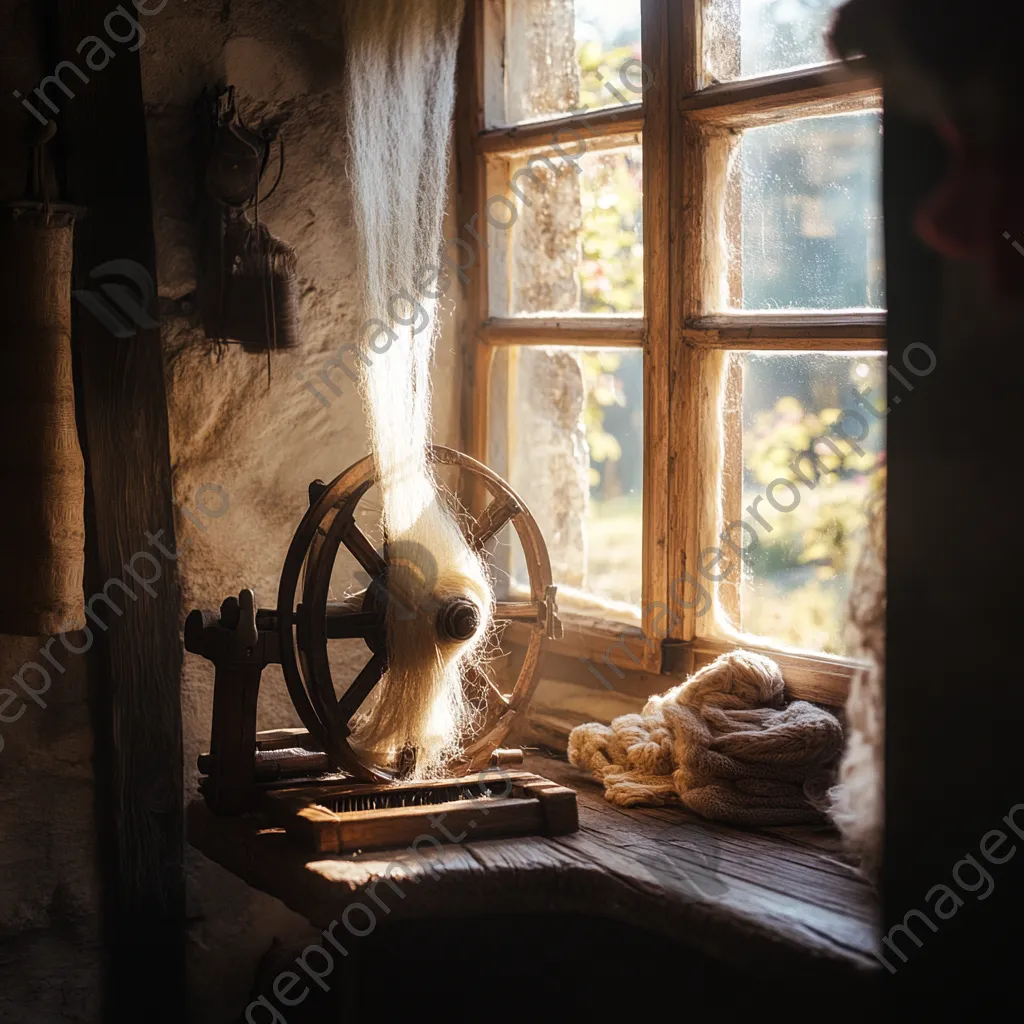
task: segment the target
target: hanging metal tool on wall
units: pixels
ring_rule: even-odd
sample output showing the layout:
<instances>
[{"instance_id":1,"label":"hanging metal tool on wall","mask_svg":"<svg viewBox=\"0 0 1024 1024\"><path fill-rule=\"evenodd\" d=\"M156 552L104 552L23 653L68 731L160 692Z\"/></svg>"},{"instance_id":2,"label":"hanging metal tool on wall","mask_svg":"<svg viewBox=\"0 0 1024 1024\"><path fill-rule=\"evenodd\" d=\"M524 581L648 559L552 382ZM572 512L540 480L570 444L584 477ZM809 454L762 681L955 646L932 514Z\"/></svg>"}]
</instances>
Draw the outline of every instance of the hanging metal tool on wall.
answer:
<instances>
[{"instance_id":1,"label":"hanging metal tool on wall","mask_svg":"<svg viewBox=\"0 0 1024 1024\"><path fill-rule=\"evenodd\" d=\"M204 91L199 108L201 126L200 205L200 266L199 299L205 336L217 344L240 343L246 352L267 353L269 377L271 352L296 347L301 340L295 249L273 235L261 218L260 207L274 194L284 174L284 147L275 130L263 124L257 129L246 126L238 112L233 86ZM278 145L278 172L272 187L261 197L260 190L269 165L275 141Z\"/></svg>"}]
</instances>

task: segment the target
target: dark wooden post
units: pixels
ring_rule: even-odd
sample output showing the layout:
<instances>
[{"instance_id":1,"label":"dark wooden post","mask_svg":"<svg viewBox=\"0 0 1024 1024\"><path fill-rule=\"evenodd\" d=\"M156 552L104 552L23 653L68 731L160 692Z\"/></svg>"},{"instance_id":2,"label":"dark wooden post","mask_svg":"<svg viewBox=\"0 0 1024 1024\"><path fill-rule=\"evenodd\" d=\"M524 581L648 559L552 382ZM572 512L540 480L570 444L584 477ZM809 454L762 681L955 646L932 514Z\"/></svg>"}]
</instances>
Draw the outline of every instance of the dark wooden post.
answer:
<instances>
[{"instance_id":1,"label":"dark wooden post","mask_svg":"<svg viewBox=\"0 0 1024 1024\"><path fill-rule=\"evenodd\" d=\"M1024 824L1024 777L1021 742L1024 702L1016 658L1020 625L1019 571L1022 545L1013 486L1019 474L1021 316L997 309L969 264L946 265L924 247L913 230L913 214L944 172L946 160L935 135L921 124L886 111L884 185L889 326L888 363L914 387L911 392L894 376L889 384L888 449L888 602L887 606L885 922L882 955L890 970L885 977L895 993L914 993L916 1008L976 1009L985 994L1019 990L1019 958L1024 926L1024 852L1019 830ZM1012 823L1003 819L1020 804Z\"/></svg>"},{"instance_id":2,"label":"dark wooden post","mask_svg":"<svg viewBox=\"0 0 1024 1024\"><path fill-rule=\"evenodd\" d=\"M124 615L116 616L100 601L96 607L105 624L89 623L95 641L89 653L95 730L97 797L108 967L105 1020L181 1022L184 1018L184 914L180 602L175 562L148 543L146 534L161 531L164 549L174 552L174 529L164 368L159 327L141 327L131 336L118 338L94 315L76 302L72 332L80 423L87 464L87 594L100 593L110 580L121 580L137 597L118 601ZM65 69L63 78L75 92L72 98L53 87L48 92L57 103L64 198L88 209L76 228L75 287L98 289L89 272L109 260L133 260L155 281L155 248L139 51L118 43L115 56L100 70L89 70L87 84ZM113 7L105 0L63 0L51 7L51 57L86 67L78 46L88 35L106 39L105 21ZM159 560L159 578L143 589L124 567L140 551ZM136 565L148 578L158 573L150 561L140 558Z\"/></svg>"}]
</instances>

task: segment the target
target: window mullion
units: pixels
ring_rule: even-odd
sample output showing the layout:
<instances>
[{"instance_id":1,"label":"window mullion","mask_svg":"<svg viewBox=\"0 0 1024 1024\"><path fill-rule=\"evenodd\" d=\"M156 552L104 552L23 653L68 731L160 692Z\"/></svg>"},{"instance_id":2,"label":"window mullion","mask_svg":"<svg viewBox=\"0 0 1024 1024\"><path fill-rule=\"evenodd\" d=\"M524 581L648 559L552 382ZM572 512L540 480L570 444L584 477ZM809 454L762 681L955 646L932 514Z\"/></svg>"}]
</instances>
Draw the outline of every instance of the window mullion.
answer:
<instances>
[{"instance_id":1,"label":"window mullion","mask_svg":"<svg viewBox=\"0 0 1024 1024\"><path fill-rule=\"evenodd\" d=\"M487 164L476 154L475 141L485 124L485 62L488 50L485 46L485 23L483 3L467 4L459 50L455 130L458 182L457 221L460 226L475 224L480 220L487 194ZM487 461L487 408L480 409L489 390L493 351L479 340L479 327L488 314L489 247L460 228L459 239L472 249L474 259L471 271L463 282L460 298L460 346L463 353L460 386L462 447L469 455L481 461ZM488 498L479 484L462 485L460 497L465 507L475 513L481 512Z\"/></svg>"},{"instance_id":2,"label":"window mullion","mask_svg":"<svg viewBox=\"0 0 1024 1024\"><path fill-rule=\"evenodd\" d=\"M654 86L645 93L645 125L643 139L645 173L643 202L645 235L644 240L645 310L647 325L644 364L644 460L643 613L644 629L649 639L660 640L669 631L660 610L668 607L669 485L671 439L669 427L670 349L672 338L673 276L671 262L672 221L671 194L671 149L674 115L673 58L681 52L680 23L663 0L642 0L642 46L644 61L653 75ZM660 644L650 644L644 668L661 671Z\"/></svg>"}]
</instances>

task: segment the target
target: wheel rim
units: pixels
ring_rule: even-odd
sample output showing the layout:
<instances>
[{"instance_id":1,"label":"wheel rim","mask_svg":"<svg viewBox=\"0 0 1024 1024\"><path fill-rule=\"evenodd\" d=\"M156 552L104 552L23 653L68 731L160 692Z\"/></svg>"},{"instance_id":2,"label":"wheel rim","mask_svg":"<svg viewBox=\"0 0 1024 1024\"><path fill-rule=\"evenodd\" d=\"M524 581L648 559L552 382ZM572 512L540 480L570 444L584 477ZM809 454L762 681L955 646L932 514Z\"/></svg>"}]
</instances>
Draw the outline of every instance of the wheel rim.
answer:
<instances>
[{"instance_id":1,"label":"wheel rim","mask_svg":"<svg viewBox=\"0 0 1024 1024\"><path fill-rule=\"evenodd\" d=\"M370 578L370 589L386 587L387 563L354 521L358 503L377 479L373 459L368 455L338 476L313 501L296 532L284 563L278 594L278 624L281 665L291 699L303 723L336 767L363 781L390 781L399 773L369 760L350 745L348 721L386 671L386 652L374 651L371 643L386 611L386 602L376 610L365 608L334 616L335 628L352 629L351 638L362 637L370 649L370 659L339 701L336 695L327 654L327 615L331 574L340 546L346 547ZM494 603L494 622L517 621L531 626L526 652L512 694L506 699L480 669L467 669L466 677L498 694L498 710L450 767L454 772L484 769L516 719L525 711L537 684L540 652L551 625L553 597L549 556L537 523L516 491L487 467L454 449L434 445L429 452L432 464L458 467L481 481L491 498L480 517L470 517L463 530L468 542L478 551L509 522L515 530L525 553L531 592L529 601ZM301 580L302 604L295 608Z\"/></svg>"}]
</instances>

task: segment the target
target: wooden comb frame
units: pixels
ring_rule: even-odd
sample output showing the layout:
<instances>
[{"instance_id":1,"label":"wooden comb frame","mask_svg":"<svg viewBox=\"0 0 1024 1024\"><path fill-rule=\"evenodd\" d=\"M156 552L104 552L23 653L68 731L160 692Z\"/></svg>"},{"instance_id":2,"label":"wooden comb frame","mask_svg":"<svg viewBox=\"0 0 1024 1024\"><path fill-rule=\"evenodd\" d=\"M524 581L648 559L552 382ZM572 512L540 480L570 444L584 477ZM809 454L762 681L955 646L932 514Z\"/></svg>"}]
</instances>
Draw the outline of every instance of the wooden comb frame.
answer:
<instances>
[{"instance_id":1,"label":"wooden comb frame","mask_svg":"<svg viewBox=\"0 0 1024 1024\"><path fill-rule=\"evenodd\" d=\"M426 835L440 842L455 843L468 839L538 834L550 836L569 834L579 829L575 792L528 772L495 770L452 779L372 785L348 783L287 787L268 792L265 801L271 821L284 829L312 855L348 854L364 850L405 847ZM347 798L356 806L338 808Z\"/></svg>"}]
</instances>

